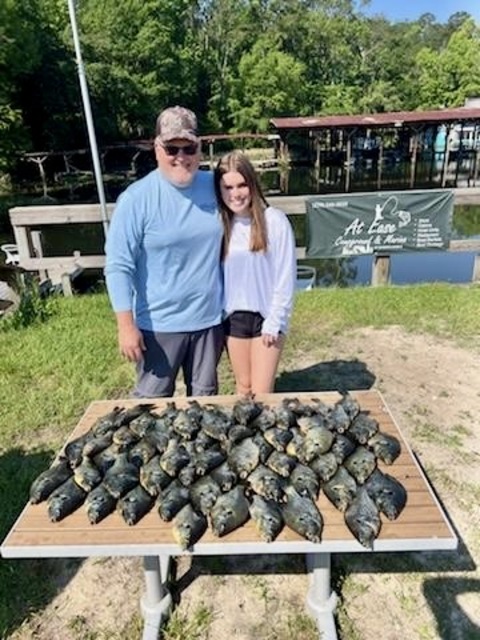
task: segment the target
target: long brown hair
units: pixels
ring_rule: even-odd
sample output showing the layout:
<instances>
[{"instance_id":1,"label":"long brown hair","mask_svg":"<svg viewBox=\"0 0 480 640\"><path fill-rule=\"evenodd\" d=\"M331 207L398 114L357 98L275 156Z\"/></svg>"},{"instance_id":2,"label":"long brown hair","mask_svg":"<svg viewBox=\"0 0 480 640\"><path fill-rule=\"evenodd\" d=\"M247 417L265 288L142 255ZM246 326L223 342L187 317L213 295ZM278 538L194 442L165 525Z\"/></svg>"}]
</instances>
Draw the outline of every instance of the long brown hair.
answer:
<instances>
[{"instance_id":1,"label":"long brown hair","mask_svg":"<svg viewBox=\"0 0 480 640\"><path fill-rule=\"evenodd\" d=\"M265 214L265 210L268 205L263 193L253 166L247 156L237 149L221 157L214 171L214 179L215 189L224 228L223 251L223 258L227 255L230 240L234 214L225 204L221 195L220 185L222 176L229 172L237 172L241 174L250 190L251 201L250 210L252 220L250 242L250 250L254 252L266 251L268 243Z\"/></svg>"}]
</instances>

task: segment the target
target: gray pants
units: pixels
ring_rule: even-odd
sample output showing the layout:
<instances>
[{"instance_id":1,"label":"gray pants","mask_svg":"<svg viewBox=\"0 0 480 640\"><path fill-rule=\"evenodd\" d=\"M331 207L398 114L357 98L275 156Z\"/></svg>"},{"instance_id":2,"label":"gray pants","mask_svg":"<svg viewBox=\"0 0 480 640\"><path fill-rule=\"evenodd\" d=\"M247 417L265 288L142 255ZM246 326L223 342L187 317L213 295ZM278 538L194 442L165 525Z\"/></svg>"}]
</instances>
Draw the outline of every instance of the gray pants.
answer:
<instances>
[{"instance_id":1,"label":"gray pants","mask_svg":"<svg viewBox=\"0 0 480 640\"><path fill-rule=\"evenodd\" d=\"M137 381L133 397L170 397L174 395L176 378L181 367L186 387L187 396L215 395L218 391L217 367L224 345L224 338L222 324L207 329L193 332L179 333L170 333L142 331L146 348L143 359L137 366Z\"/></svg>"}]
</instances>

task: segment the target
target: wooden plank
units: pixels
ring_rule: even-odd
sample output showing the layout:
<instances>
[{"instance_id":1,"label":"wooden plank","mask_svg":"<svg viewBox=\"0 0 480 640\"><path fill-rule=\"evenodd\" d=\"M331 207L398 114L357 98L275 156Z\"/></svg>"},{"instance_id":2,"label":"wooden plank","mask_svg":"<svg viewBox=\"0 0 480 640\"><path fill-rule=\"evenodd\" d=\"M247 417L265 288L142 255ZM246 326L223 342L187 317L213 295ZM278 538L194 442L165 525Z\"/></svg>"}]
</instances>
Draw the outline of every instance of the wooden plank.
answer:
<instances>
[{"instance_id":1,"label":"wooden plank","mask_svg":"<svg viewBox=\"0 0 480 640\"><path fill-rule=\"evenodd\" d=\"M3 543L9 557L21 556L23 547L31 554L40 553L42 548L64 555L68 553L68 547L75 548L75 555L87 555L99 548L103 554L104 545L136 548L140 545L164 544L180 553L180 549L173 543L172 525L161 520L155 508L134 526L128 527L118 513L113 513L96 525L90 525L84 509L80 508L61 522L53 523L48 519L46 503L35 505L28 504ZM434 549L438 545L455 545L456 539L425 477L378 391L352 391L363 409L379 422L381 430L396 436L401 441L402 453L393 465L378 464L381 470L397 478L407 489L407 504L399 518L392 523L382 516L382 528L377 541L382 549L391 550L403 540L416 541ZM248 522L243 527L220 539L216 538L209 529L195 547L195 553L226 552L235 553L234 547L239 545L243 553L260 545L264 552L286 552L292 543L296 551L311 549L311 545L286 526L275 542L269 545L261 541L252 523ZM320 553L325 547L359 550L359 545L344 523L343 514L337 511L322 492L317 503L325 522L321 544L314 546ZM118 399L93 402L87 409L70 436L68 442L90 429L97 419L112 411L115 406L130 407L139 403L134 399ZM272 407L286 397L298 397L303 403L318 398L330 406L341 397L335 392L312 393L264 394L257 398ZM177 407L186 407L191 398L176 397L150 400L159 412L173 400ZM199 402L231 406L238 400L238 396L198 397Z\"/></svg>"}]
</instances>

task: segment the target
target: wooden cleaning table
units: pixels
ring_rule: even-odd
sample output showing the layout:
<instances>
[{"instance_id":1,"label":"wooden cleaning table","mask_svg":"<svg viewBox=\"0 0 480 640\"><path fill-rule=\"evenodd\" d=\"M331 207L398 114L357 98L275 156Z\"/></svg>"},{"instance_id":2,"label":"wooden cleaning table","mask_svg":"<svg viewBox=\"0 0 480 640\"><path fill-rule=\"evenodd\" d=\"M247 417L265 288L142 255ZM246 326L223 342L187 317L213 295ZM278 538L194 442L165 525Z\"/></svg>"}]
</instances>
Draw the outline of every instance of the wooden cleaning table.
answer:
<instances>
[{"instance_id":1,"label":"wooden cleaning table","mask_svg":"<svg viewBox=\"0 0 480 640\"><path fill-rule=\"evenodd\" d=\"M334 619L336 596L330 585L330 561L332 553L369 553L353 536L345 525L343 516L321 492L318 505L324 519L324 527L321 543L310 543L286 526L274 542L268 543L261 540L251 521L222 538L215 537L209 528L200 541L189 551L184 551L174 542L170 523L162 522L155 508L134 526L128 526L116 511L96 525L90 524L82 507L58 523L49 522L46 503L27 504L3 542L1 552L4 558L40 558L118 556L143 556L146 589L140 602L144 621L143 640L157 640L160 626L170 613L172 602L166 583L170 556L184 555L304 554L311 577L306 601L309 611L315 618L323 640L337 640ZM382 528L371 552L435 550L449 550L457 548L458 540L416 459L378 391L351 391L363 409L379 422L380 430L395 436L401 441L402 452L392 466L379 464L379 468L399 480L407 490L407 504L397 520L391 522L382 516ZM69 441L87 431L98 418L108 413L116 406L130 407L138 404L139 400L116 400L92 402L71 435ZM265 394L256 398L271 406L279 404L284 397L297 398L306 403L315 397L332 406L340 397L336 392L292 393L286 394ZM240 397L231 395L196 398L200 402L231 406ZM179 408L187 405L189 398L175 397L149 400L160 410L173 400Z\"/></svg>"}]
</instances>

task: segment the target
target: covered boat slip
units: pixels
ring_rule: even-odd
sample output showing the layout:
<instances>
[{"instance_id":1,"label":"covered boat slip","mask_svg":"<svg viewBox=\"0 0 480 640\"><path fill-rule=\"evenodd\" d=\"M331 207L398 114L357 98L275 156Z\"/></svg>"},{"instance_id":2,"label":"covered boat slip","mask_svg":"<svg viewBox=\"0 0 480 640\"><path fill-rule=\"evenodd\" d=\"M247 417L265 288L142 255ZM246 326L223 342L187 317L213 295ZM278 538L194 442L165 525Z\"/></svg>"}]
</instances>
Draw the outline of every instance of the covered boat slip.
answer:
<instances>
[{"instance_id":1,"label":"covered boat slip","mask_svg":"<svg viewBox=\"0 0 480 640\"><path fill-rule=\"evenodd\" d=\"M111 556L143 556L147 589L141 603L145 622L143 640L156 640L161 623L171 608L171 599L165 584L170 556L190 553L194 555L293 554L305 553L311 582L307 598L307 607L316 619L324 640L333 640L337 637L333 615L336 597L330 586L330 557L332 553L369 552L353 536L344 522L344 517L321 492L317 503L324 520L322 542L318 544L307 541L286 526L275 540L269 544L261 539L250 521L240 528L221 538L215 537L209 528L192 550L184 551L174 541L171 524L163 522L154 508L134 526L128 526L116 511L94 526L90 523L82 506L59 523L51 523L48 517L46 503L28 504L2 544L1 551L4 558L78 557ZM391 522L382 516L382 526L372 552L435 550L449 550L457 548L458 540L415 457L403 436L380 393L375 390L351 392L365 412L378 421L381 431L395 436L401 441L402 453L391 466L379 462L380 469L397 479L407 489L407 504L397 520ZM90 429L97 419L111 411L115 406L128 407L136 405L140 401L128 399L92 402L71 435L70 441ZM318 398L331 406L341 397L335 392L310 393L266 394L255 398L270 406L275 406L285 398L295 397L307 404L313 398ZM231 406L239 397L230 395L196 398L200 402ZM193 398L175 397L151 400L159 411L172 401L180 408Z\"/></svg>"}]
</instances>

